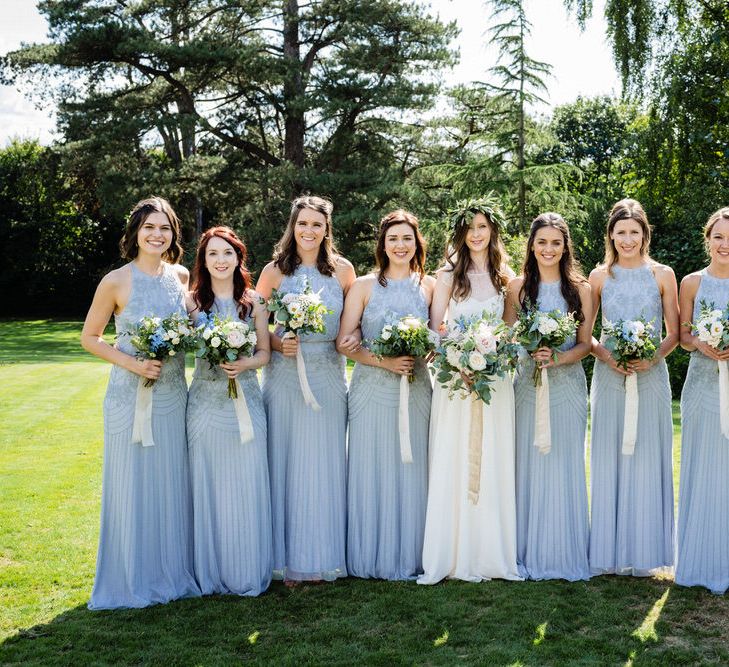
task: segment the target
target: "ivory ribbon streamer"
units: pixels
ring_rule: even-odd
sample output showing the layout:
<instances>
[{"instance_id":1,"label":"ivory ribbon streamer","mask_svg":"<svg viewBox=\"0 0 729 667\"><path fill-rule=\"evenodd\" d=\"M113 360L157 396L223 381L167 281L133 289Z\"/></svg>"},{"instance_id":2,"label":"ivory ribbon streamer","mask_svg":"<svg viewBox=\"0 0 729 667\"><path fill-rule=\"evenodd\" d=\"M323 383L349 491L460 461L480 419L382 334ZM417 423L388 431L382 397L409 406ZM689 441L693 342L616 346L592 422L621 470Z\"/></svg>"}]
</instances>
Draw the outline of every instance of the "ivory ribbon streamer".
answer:
<instances>
[{"instance_id":1,"label":"ivory ribbon streamer","mask_svg":"<svg viewBox=\"0 0 729 667\"><path fill-rule=\"evenodd\" d=\"M468 499L471 504L477 505L479 499L483 441L483 414L484 404L475 393L471 394L472 401L470 413L469 438L468 459Z\"/></svg>"},{"instance_id":2,"label":"ivory ribbon streamer","mask_svg":"<svg viewBox=\"0 0 729 667\"><path fill-rule=\"evenodd\" d=\"M410 436L409 409L409 375L402 375L400 381L398 419L401 459L402 463L413 463Z\"/></svg>"},{"instance_id":3,"label":"ivory ribbon streamer","mask_svg":"<svg viewBox=\"0 0 729 667\"><path fill-rule=\"evenodd\" d=\"M143 447L155 446L152 431L152 414L153 392L153 385L145 386L146 378L140 376L138 382L136 395L135 408L132 437L132 444L141 443Z\"/></svg>"},{"instance_id":4,"label":"ivory ribbon streamer","mask_svg":"<svg viewBox=\"0 0 729 667\"><path fill-rule=\"evenodd\" d=\"M637 434L639 399L637 384L637 374L634 373L625 377L625 398L624 421L623 433L622 454L632 456L634 452Z\"/></svg>"},{"instance_id":5,"label":"ivory ribbon streamer","mask_svg":"<svg viewBox=\"0 0 729 667\"><path fill-rule=\"evenodd\" d=\"M255 434L251 418L243 390L236 377L235 382L237 394L237 398L232 398L239 428L240 438L241 445L253 440Z\"/></svg>"},{"instance_id":6,"label":"ivory ribbon streamer","mask_svg":"<svg viewBox=\"0 0 729 667\"><path fill-rule=\"evenodd\" d=\"M301 347L301 342L299 342L296 355L297 372L304 400L306 404L316 411L320 410L321 408L311 390L307 379L305 363ZM291 338L296 336L291 332L287 332L284 336L284 338Z\"/></svg>"},{"instance_id":7,"label":"ivory ribbon streamer","mask_svg":"<svg viewBox=\"0 0 729 667\"><path fill-rule=\"evenodd\" d=\"M718 361L719 377L720 418L721 430L724 437L729 439L729 362L725 361Z\"/></svg>"},{"instance_id":8,"label":"ivory ribbon streamer","mask_svg":"<svg viewBox=\"0 0 729 667\"><path fill-rule=\"evenodd\" d=\"M536 389L534 445L538 449L540 453L546 455L551 451L551 428L550 405L550 395L548 373L546 368L541 368L541 382L537 385Z\"/></svg>"}]
</instances>

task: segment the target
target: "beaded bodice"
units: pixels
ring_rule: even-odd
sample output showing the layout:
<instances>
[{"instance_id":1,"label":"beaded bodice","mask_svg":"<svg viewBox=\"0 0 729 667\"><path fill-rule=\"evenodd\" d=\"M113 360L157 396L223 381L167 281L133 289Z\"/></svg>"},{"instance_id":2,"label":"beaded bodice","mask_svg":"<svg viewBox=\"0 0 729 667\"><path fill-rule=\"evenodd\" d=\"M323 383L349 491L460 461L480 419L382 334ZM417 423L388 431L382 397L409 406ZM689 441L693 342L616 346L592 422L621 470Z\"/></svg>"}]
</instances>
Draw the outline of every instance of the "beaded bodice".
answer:
<instances>
[{"instance_id":1,"label":"beaded bodice","mask_svg":"<svg viewBox=\"0 0 729 667\"><path fill-rule=\"evenodd\" d=\"M549 283L540 282L537 300L537 304L540 311L547 312L557 310L565 314L568 313L568 305L561 291L561 281ZM576 336L570 336L558 349L561 351L568 350L574 346L576 342Z\"/></svg>"},{"instance_id":2,"label":"beaded bodice","mask_svg":"<svg viewBox=\"0 0 729 667\"><path fill-rule=\"evenodd\" d=\"M645 264L637 268L627 269L614 264L612 270L615 277L607 277L603 286L601 295L602 317L603 325L607 321L614 322L620 319L633 320L642 317L648 322L653 321L656 341L660 340L663 320L662 301L659 288L650 265Z\"/></svg>"},{"instance_id":3,"label":"beaded bodice","mask_svg":"<svg viewBox=\"0 0 729 667\"><path fill-rule=\"evenodd\" d=\"M362 339L366 341L379 337L384 325L393 323L403 316L410 315L420 318L427 323L428 319L428 307L419 280L420 276L412 273L409 277L398 280L388 279L385 288L375 279L369 301L363 312L361 323Z\"/></svg>"}]
</instances>

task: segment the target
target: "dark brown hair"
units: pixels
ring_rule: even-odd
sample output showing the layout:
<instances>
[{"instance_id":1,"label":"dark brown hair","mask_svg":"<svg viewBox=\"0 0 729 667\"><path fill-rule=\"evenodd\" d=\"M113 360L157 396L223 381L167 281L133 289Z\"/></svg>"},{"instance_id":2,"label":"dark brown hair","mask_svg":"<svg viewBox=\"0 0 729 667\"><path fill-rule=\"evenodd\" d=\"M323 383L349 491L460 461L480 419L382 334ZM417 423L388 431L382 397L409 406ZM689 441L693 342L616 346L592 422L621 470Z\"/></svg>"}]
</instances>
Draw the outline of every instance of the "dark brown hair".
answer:
<instances>
[{"instance_id":1,"label":"dark brown hair","mask_svg":"<svg viewBox=\"0 0 729 667\"><path fill-rule=\"evenodd\" d=\"M626 198L617 202L612 208L609 215L605 238L605 250L604 265L612 278L612 268L617 262L619 258L614 242L611 237L614 228L619 221L631 219L635 221L641 226L643 233L643 238L640 250L641 256L650 259L648 253L651 237L651 229L645 212L641 204L635 199Z\"/></svg>"},{"instance_id":2,"label":"dark brown hair","mask_svg":"<svg viewBox=\"0 0 729 667\"><path fill-rule=\"evenodd\" d=\"M301 263L301 259L298 255L294 230L300 211L304 209L310 209L323 214L326 219L326 229L324 238L319 248L317 259L317 269L321 274L329 276L333 275L336 269L336 262L337 252L333 243L332 232L332 221L333 203L327 199L321 197L308 195L296 198L292 203L289 219L283 235L275 247L273 258L273 262L284 275L292 275Z\"/></svg>"},{"instance_id":3,"label":"dark brown hair","mask_svg":"<svg viewBox=\"0 0 729 667\"><path fill-rule=\"evenodd\" d=\"M398 209L385 215L380 222L379 231L375 253L375 257L378 270L378 282L383 286L388 285L384 274L390 262L385 250L385 241L388 230L398 224L408 224L413 230L416 246L415 253L409 263L410 271L418 273L420 277L418 282L422 282L425 274L426 242L419 229L418 219L411 213L402 209Z\"/></svg>"},{"instance_id":4,"label":"dark brown hair","mask_svg":"<svg viewBox=\"0 0 729 667\"><path fill-rule=\"evenodd\" d=\"M574 312L576 321L582 322L584 318L579 291L580 284L584 284L586 280L575 258L569 229L563 218L559 214L551 212L541 213L532 223L528 239L523 269L523 284L520 291L519 298L522 308L526 307L527 301L536 306L539 289L540 277L537 259L533 251L535 238L538 231L546 227L551 227L562 233L564 249L559 264L561 293L567 304L568 312Z\"/></svg>"},{"instance_id":5,"label":"dark brown hair","mask_svg":"<svg viewBox=\"0 0 729 667\"><path fill-rule=\"evenodd\" d=\"M488 269L493 286L498 290L505 288L509 280L509 276L505 269L508 260L508 256L500 235L499 227L486 212L476 211L470 218L469 224L460 224L456 225L446 247L445 266L452 274L451 296L458 301L468 298L471 293L471 284L467 274L471 264L470 252L466 244L466 237L473 219L478 213L483 214L489 224L490 236L487 252L489 264Z\"/></svg>"},{"instance_id":6,"label":"dark brown hair","mask_svg":"<svg viewBox=\"0 0 729 667\"><path fill-rule=\"evenodd\" d=\"M244 319L252 309L253 304L248 292L252 284L251 276L245 265L247 250L244 244L231 228L224 226L217 226L209 229L201 236L196 253L191 290L192 298L200 310L210 314L215 297L212 287L211 277L206 265L206 249L211 239L216 237L222 239L233 247L237 257L237 267L233 274L233 299L237 305L240 318Z\"/></svg>"},{"instance_id":7,"label":"dark brown hair","mask_svg":"<svg viewBox=\"0 0 729 667\"><path fill-rule=\"evenodd\" d=\"M124 234L119 244L122 258L130 261L136 258L139 252L137 237L139 230L149 215L155 212L164 213L170 222L172 233L172 241L170 246L163 255L163 259L173 264L178 263L183 254L183 249L179 241L180 237L180 221L168 201L162 197L155 196L138 201L130 213Z\"/></svg>"}]
</instances>

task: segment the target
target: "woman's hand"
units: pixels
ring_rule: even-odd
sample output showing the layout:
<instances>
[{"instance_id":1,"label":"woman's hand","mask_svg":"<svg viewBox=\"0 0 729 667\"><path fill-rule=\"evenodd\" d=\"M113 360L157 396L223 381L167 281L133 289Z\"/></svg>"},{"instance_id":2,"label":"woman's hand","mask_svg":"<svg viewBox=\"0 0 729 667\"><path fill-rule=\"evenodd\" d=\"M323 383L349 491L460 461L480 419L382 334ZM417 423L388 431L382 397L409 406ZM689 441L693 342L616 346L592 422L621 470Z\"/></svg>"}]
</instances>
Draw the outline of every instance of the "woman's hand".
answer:
<instances>
[{"instance_id":1,"label":"woman's hand","mask_svg":"<svg viewBox=\"0 0 729 667\"><path fill-rule=\"evenodd\" d=\"M359 336L354 334L350 334L342 337L339 342L339 347L344 354L352 354L357 352L361 347L361 340Z\"/></svg>"},{"instance_id":2,"label":"woman's hand","mask_svg":"<svg viewBox=\"0 0 729 667\"><path fill-rule=\"evenodd\" d=\"M130 365L130 370L144 378L154 380L159 379L161 372L162 362L158 360L146 359L137 359L131 367Z\"/></svg>"},{"instance_id":3,"label":"woman's hand","mask_svg":"<svg viewBox=\"0 0 729 667\"><path fill-rule=\"evenodd\" d=\"M555 363L555 351L549 347L540 347L534 352L530 354L537 366L540 369L553 367L559 365L559 352L556 353L557 359Z\"/></svg>"},{"instance_id":4,"label":"woman's hand","mask_svg":"<svg viewBox=\"0 0 729 667\"><path fill-rule=\"evenodd\" d=\"M695 337L694 341L694 345L696 349L709 358L718 361L725 361L729 360L729 348L723 351L720 351Z\"/></svg>"},{"instance_id":5,"label":"woman's hand","mask_svg":"<svg viewBox=\"0 0 729 667\"><path fill-rule=\"evenodd\" d=\"M299 345L299 341L298 336L287 334L281 340L282 355L289 357L295 357L297 353Z\"/></svg>"},{"instance_id":6,"label":"woman's hand","mask_svg":"<svg viewBox=\"0 0 729 667\"><path fill-rule=\"evenodd\" d=\"M624 368L618 364L614 358L610 354L608 357L602 360L606 365L616 372L623 375L628 376L633 374L633 372Z\"/></svg>"},{"instance_id":7,"label":"woman's hand","mask_svg":"<svg viewBox=\"0 0 729 667\"><path fill-rule=\"evenodd\" d=\"M411 356L400 356L398 357L383 357L381 361L381 366L398 375L411 375L414 368L415 361L415 357Z\"/></svg>"},{"instance_id":8,"label":"woman's hand","mask_svg":"<svg viewBox=\"0 0 729 667\"><path fill-rule=\"evenodd\" d=\"M232 362L228 361L219 363L221 368L225 373L229 379L234 379L242 372L249 369L250 367L252 357L242 357Z\"/></svg>"},{"instance_id":9,"label":"woman's hand","mask_svg":"<svg viewBox=\"0 0 729 667\"><path fill-rule=\"evenodd\" d=\"M635 360L629 361L627 365L628 369L631 373L639 373L648 371L651 368L659 361L658 357L654 357L653 359L649 360Z\"/></svg>"}]
</instances>

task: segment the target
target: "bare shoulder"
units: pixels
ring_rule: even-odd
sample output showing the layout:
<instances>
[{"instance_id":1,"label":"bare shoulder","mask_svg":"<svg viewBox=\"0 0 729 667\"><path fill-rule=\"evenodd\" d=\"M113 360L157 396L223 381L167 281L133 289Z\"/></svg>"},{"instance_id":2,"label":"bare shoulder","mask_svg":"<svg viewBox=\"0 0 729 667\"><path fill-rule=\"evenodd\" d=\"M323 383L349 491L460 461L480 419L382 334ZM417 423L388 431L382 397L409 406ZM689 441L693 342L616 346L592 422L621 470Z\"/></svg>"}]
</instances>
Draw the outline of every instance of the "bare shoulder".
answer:
<instances>
[{"instance_id":1,"label":"bare shoulder","mask_svg":"<svg viewBox=\"0 0 729 667\"><path fill-rule=\"evenodd\" d=\"M276 262L272 261L267 263L261 271L260 278L261 279L265 278L270 281L279 280L279 281L283 278L283 274L280 269L275 263Z\"/></svg>"},{"instance_id":2,"label":"bare shoulder","mask_svg":"<svg viewBox=\"0 0 729 667\"><path fill-rule=\"evenodd\" d=\"M350 292L361 295L370 293L374 284L377 280L377 273L369 273L367 274L356 278L352 284Z\"/></svg>"},{"instance_id":3,"label":"bare shoulder","mask_svg":"<svg viewBox=\"0 0 729 667\"><path fill-rule=\"evenodd\" d=\"M697 291L701 281L701 271L697 271L692 273L685 276L684 277L681 282L681 291L688 294L695 294Z\"/></svg>"},{"instance_id":4,"label":"bare shoulder","mask_svg":"<svg viewBox=\"0 0 729 667\"><path fill-rule=\"evenodd\" d=\"M190 274L187 268L180 264L172 264L171 266L175 273L178 279L182 284L186 286L189 282L189 278Z\"/></svg>"},{"instance_id":5,"label":"bare shoulder","mask_svg":"<svg viewBox=\"0 0 729 667\"><path fill-rule=\"evenodd\" d=\"M670 266L656 262L654 262L652 266L654 273L659 280L673 280L675 283L675 272Z\"/></svg>"},{"instance_id":6,"label":"bare shoulder","mask_svg":"<svg viewBox=\"0 0 729 667\"><path fill-rule=\"evenodd\" d=\"M453 284L453 272L449 266L443 266L436 270L435 274L437 283L441 283L450 286Z\"/></svg>"},{"instance_id":7,"label":"bare shoulder","mask_svg":"<svg viewBox=\"0 0 729 667\"><path fill-rule=\"evenodd\" d=\"M122 286L129 282L131 278L131 268L129 263L121 267L113 270L103 276L100 282L100 285L113 286Z\"/></svg>"},{"instance_id":8,"label":"bare shoulder","mask_svg":"<svg viewBox=\"0 0 729 667\"><path fill-rule=\"evenodd\" d=\"M604 264L600 264L591 271L589 277L589 282L591 286L601 288L609 274L608 269Z\"/></svg>"},{"instance_id":9,"label":"bare shoulder","mask_svg":"<svg viewBox=\"0 0 729 667\"><path fill-rule=\"evenodd\" d=\"M425 287L431 290L433 289L436 283L436 278L430 275L425 275L423 278L422 283Z\"/></svg>"},{"instance_id":10,"label":"bare shoulder","mask_svg":"<svg viewBox=\"0 0 729 667\"><path fill-rule=\"evenodd\" d=\"M592 291L592 287L588 281L583 281L578 284L578 289L579 295L582 300L591 296Z\"/></svg>"},{"instance_id":11,"label":"bare shoulder","mask_svg":"<svg viewBox=\"0 0 729 667\"><path fill-rule=\"evenodd\" d=\"M502 270L509 279L512 279L516 277L516 273L513 270L508 264L504 264L503 268Z\"/></svg>"},{"instance_id":12,"label":"bare shoulder","mask_svg":"<svg viewBox=\"0 0 729 667\"><path fill-rule=\"evenodd\" d=\"M515 276L510 279L507 286L507 291L511 293L515 293L519 291L522 287L524 282L524 276Z\"/></svg>"},{"instance_id":13,"label":"bare shoulder","mask_svg":"<svg viewBox=\"0 0 729 667\"><path fill-rule=\"evenodd\" d=\"M341 270L346 271L350 271L348 270L354 271L353 264L348 260L342 256L336 255L334 258L335 266L337 271Z\"/></svg>"}]
</instances>

